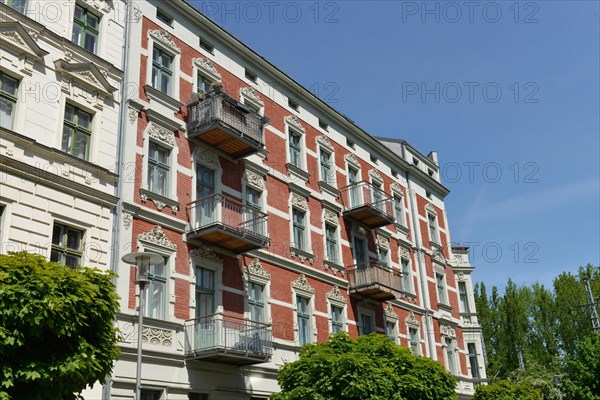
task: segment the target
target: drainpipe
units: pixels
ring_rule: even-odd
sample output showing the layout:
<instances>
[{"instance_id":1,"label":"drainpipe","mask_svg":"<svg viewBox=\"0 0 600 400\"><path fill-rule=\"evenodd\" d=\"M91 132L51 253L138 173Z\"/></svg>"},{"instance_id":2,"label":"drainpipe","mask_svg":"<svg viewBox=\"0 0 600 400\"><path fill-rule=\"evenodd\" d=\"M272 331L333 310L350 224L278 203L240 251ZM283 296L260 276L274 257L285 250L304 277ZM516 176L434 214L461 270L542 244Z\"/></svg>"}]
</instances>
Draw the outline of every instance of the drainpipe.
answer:
<instances>
[{"instance_id":1,"label":"drainpipe","mask_svg":"<svg viewBox=\"0 0 600 400\"><path fill-rule=\"evenodd\" d=\"M407 170L406 177L408 186L412 218L414 227L414 235L416 247L416 256L420 278L422 305L425 310L424 316L425 322L427 348L431 359L437 360L437 353L435 350L435 337L433 329L431 317L433 313L431 309L429 291L427 285L427 277L423 257L424 249L422 248L420 227L416 205L414 192L411 183L411 175Z\"/></svg>"},{"instance_id":2,"label":"drainpipe","mask_svg":"<svg viewBox=\"0 0 600 400\"><path fill-rule=\"evenodd\" d=\"M119 249L120 223L122 211L122 203L121 194L123 182L123 178L121 173L122 167L124 135L125 137L126 103L127 101L125 88L128 81L128 60L130 41L130 19L129 15L130 7L130 0L124 0L124 30L123 37L124 41L123 45L121 69L123 72L120 88L120 96L119 101L120 109L118 123L118 129L117 150L115 168L115 172L117 175L117 182L115 188L115 195L117 198L117 204L113 212L112 236L110 254L110 268L112 272L117 273L118 269L119 257ZM110 375L107 375L106 382L103 386L102 393L102 400L111 400L111 393L112 379ZM117 278L113 278L112 281L116 288L117 282Z\"/></svg>"}]
</instances>

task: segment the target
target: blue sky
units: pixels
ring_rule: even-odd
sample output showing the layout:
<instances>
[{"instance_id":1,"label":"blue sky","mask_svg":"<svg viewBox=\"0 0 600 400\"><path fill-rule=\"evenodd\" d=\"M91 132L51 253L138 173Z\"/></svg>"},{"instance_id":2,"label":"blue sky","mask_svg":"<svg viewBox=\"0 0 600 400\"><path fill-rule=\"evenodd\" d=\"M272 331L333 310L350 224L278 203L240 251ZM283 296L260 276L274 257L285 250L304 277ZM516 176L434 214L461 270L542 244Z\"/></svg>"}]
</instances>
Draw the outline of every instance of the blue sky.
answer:
<instances>
[{"instance_id":1,"label":"blue sky","mask_svg":"<svg viewBox=\"0 0 600 400\"><path fill-rule=\"evenodd\" d=\"M560 271L575 271L579 265L600 264L600 88L599 1L548 1L529 2L495 1L454 2L416 1L322 1L193 2L211 18L299 82L305 85L372 135L404 138L426 154L431 150L438 151L444 184L451 190L446 203L453 242L471 244L475 280L503 287L508 277L521 284L537 281L548 285Z\"/></svg>"}]
</instances>

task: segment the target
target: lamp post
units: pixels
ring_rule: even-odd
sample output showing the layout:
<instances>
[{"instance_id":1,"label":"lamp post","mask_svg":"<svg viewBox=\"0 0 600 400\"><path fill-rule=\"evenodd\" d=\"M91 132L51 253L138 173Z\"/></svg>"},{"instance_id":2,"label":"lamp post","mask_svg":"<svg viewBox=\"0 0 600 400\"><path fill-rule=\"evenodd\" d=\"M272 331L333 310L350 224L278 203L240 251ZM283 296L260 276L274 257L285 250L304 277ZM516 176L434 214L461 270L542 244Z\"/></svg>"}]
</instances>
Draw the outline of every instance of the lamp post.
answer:
<instances>
[{"instance_id":1,"label":"lamp post","mask_svg":"<svg viewBox=\"0 0 600 400\"><path fill-rule=\"evenodd\" d=\"M141 384L142 347L143 319L144 314L145 294L146 285L149 281L150 265L161 265L164 259L158 254L147 252L134 252L126 254L122 257L122 261L128 264L136 265L136 284L138 284L140 288L138 326L138 341L136 367L136 395L135 400L140 400Z\"/></svg>"}]
</instances>

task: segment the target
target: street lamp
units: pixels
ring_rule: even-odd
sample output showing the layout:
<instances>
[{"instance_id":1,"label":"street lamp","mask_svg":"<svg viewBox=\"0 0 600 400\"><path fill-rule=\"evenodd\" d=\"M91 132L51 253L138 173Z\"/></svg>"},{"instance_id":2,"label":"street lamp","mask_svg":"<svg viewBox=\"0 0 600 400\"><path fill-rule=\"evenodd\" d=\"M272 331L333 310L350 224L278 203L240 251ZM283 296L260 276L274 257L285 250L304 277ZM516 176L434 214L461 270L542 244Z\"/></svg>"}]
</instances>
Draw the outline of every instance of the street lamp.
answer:
<instances>
[{"instance_id":1,"label":"street lamp","mask_svg":"<svg viewBox=\"0 0 600 400\"><path fill-rule=\"evenodd\" d=\"M149 281L150 265L161 265L163 262L163 258L159 255L155 253L145 252L133 252L127 254L122 257L122 261L128 264L136 265L136 283L140 287L138 327L138 336L137 359L136 368L137 366L136 379L136 400L140 400L141 384L142 347L143 318L144 314L145 293L146 285Z\"/></svg>"}]
</instances>

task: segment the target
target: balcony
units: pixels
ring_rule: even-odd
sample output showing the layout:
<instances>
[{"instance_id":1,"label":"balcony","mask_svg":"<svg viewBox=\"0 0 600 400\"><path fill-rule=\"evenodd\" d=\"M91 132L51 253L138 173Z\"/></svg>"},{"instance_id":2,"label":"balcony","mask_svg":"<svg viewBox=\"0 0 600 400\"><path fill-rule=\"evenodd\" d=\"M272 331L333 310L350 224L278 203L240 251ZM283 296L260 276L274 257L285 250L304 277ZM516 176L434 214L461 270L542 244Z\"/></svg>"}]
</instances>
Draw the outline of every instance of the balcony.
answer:
<instances>
[{"instance_id":1,"label":"balcony","mask_svg":"<svg viewBox=\"0 0 600 400\"><path fill-rule=\"evenodd\" d=\"M217 88L188 104L188 139L197 140L205 143L220 150L234 159L239 159L264 149L263 127L269 120L224 93L221 88Z\"/></svg>"},{"instance_id":2,"label":"balcony","mask_svg":"<svg viewBox=\"0 0 600 400\"><path fill-rule=\"evenodd\" d=\"M371 229L391 224L395 220L393 212L393 202L390 196L369 182L363 181L346 186L340 190L344 207L343 215L354 220Z\"/></svg>"},{"instance_id":3,"label":"balcony","mask_svg":"<svg viewBox=\"0 0 600 400\"><path fill-rule=\"evenodd\" d=\"M219 313L186 321L184 328L185 342L185 357L189 359L224 363L241 366L255 364L269 361L273 350L271 325L252 321Z\"/></svg>"},{"instance_id":4,"label":"balcony","mask_svg":"<svg viewBox=\"0 0 600 400\"><path fill-rule=\"evenodd\" d=\"M232 252L238 254L268 246L269 242L267 227L267 215L234 199L222 194L213 194L190 204L187 209L188 220L190 227L187 233L187 241L192 242L197 241L210 244Z\"/></svg>"},{"instance_id":5,"label":"balcony","mask_svg":"<svg viewBox=\"0 0 600 400\"><path fill-rule=\"evenodd\" d=\"M353 294L372 298L379 301L385 301L397 298L402 290L402 275L400 271L384 267L377 260L372 260L362 264L358 264L347 268L347 273L349 284L349 291L351 295Z\"/></svg>"}]
</instances>

